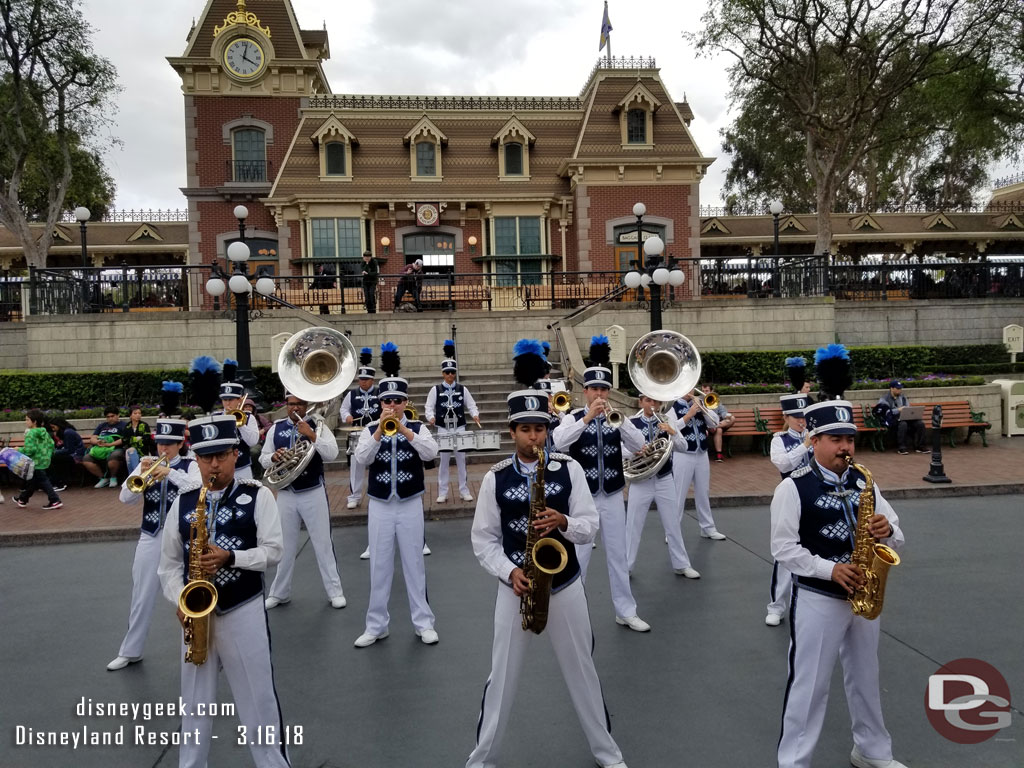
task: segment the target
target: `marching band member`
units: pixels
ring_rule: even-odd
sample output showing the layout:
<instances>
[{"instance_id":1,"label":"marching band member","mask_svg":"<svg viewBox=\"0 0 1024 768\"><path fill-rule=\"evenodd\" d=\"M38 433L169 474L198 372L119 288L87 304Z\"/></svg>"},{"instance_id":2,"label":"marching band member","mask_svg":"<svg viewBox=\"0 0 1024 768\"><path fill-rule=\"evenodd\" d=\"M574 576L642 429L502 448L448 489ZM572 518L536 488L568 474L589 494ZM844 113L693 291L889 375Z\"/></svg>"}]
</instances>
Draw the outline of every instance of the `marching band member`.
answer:
<instances>
[{"instance_id":1,"label":"marching band member","mask_svg":"<svg viewBox=\"0 0 1024 768\"><path fill-rule=\"evenodd\" d=\"M259 423L253 414L246 413L243 422L237 429L240 441L238 461L235 470L235 478L240 479L252 479L252 447L259 444ZM240 410L243 400L247 396L242 383L230 382L225 382L221 384L220 397L223 410L215 411L214 415L231 413Z\"/></svg>"},{"instance_id":2,"label":"marching band member","mask_svg":"<svg viewBox=\"0 0 1024 768\"><path fill-rule=\"evenodd\" d=\"M284 725L274 684L268 623L263 601L263 571L280 560L283 534L273 493L255 480L235 478L234 469L238 454L238 437L233 416L216 414L189 421L188 430L201 475L201 483L210 485L206 500L209 546L200 563L219 593L215 611L211 616L207 658L201 666L184 661L185 643L181 647L181 697L183 701L182 735L199 734L194 738L182 738L178 766L207 766L214 719L208 712L218 703L217 682L221 667L226 675L254 764L260 768L279 768L290 765L284 742L258 738L271 729L281 735ZM181 488L169 511L162 536L159 575L165 597L176 605L189 576L189 538L201 487L197 484ZM184 615L178 609L178 619L184 623Z\"/></svg>"},{"instance_id":3,"label":"marching band member","mask_svg":"<svg viewBox=\"0 0 1024 768\"><path fill-rule=\"evenodd\" d=\"M389 635L389 619L388 604L394 572L394 549L397 542L414 628L423 643L430 645L438 642L438 635L434 628L434 615L427 601L425 569L423 554L424 530L422 496L425 491L423 462L433 460L438 452L437 444L424 423L406 419L404 412L408 397L408 382L397 375L400 369L398 349L392 342L382 344L382 367L388 376L380 381L379 398L382 409L381 420L368 425L361 435L356 450L357 459L368 468L368 532L370 544L370 596L364 631L353 644L357 647L366 647ZM383 422L390 417L398 421L397 431L392 435L384 435Z\"/></svg>"},{"instance_id":4,"label":"marching band member","mask_svg":"<svg viewBox=\"0 0 1024 768\"><path fill-rule=\"evenodd\" d=\"M106 667L111 671L118 670L141 659L152 616L153 606L161 584L156 571L160 561L160 534L168 511L182 487L198 484L200 480L199 468L194 460L180 455L185 435L186 421L177 419L159 418L156 423L156 441L158 457L166 457L166 463L153 468L150 475L154 482L140 494L131 492L128 480L121 486L119 500L127 505L142 499L142 524L132 568L132 595L128 629L117 655ZM150 469L154 463L154 458L144 457L128 477L136 477Z\"/></svg>"},{"instance_id":5,"label":"marching band member","mask_svg":"<svg viewBox=\"0 0 1024 768\"><path fill-rule=\"evenodd\" d=\"M300 439L314 442L314 454L303 472L289 486L278 489L277 502L282 525L283 553L265 602L267 610L290 601L292 576L298 548L300 521L305 525L319 568L321 579L332 607L337 609L344 608L347 602L343 592L332 540L327 494L324 476L324 462L335 460L339 451L336 439L330 430L326 429L318 440L314 420L305 418L308 402L288 392L286 398L287 417L275 422L258 459L265 470L282 460Z\"/></svg>"},{"instance_id":6,"label":"marching band member","mask_svg":"<svg viewBox=\"0 0 1024 768\"><path fill-rule=\"evenodd\" d=\"M797 394L795 395L782 395L780 399L786 431L775 433L772 439L770 449L770 458L784 479L797 469L808 465L813 454L810 435L806 431L803 411L810 403L807 395ZM790 598L792 575L776 562L774 562L770 587L770 597L764 623L769 626L778 626L787 610Z\"/></svg>"},{"instance_id":7,"label":"marching band member","mask_svg":"<svg viewBox=\"0 0 1024 768\"><path fill-rule=\"evenodd\" d=\"M491 670L484 691L475 746L467 761L466 768L482 768L496 766L524 661L548 650L531 645L532 632L523 631L520 619L520 598L531 586L523 571L530 505L531 477L537 468L535 449L544 445L550 417L543 397L533 389L514 392L508 396L509 430L515 442L515 454L491 468L482 481L471 533L473 550L482 567L499 580L494 611L494 629ZM568 565L553 577L546 632L596 764L608 768L625 768L620 749L609 732L609 720L592 654L593 636L577 551L590 551L589 544L598 532L598 514L581 466L566 454L548 454L545 475L547 507L534 525L540 534L558 539L568 552Z\"/></svg>"},{"instance_id":8,"label":"marching band member","mask_svg":"<svg viewBox=\"0 0 1024 768\"><path fill-rule=\"evenodd\" d=\"M479 411L469 389L457 381L457 362L454 358L455 348L453 340L445 340L443 349L446 356L441 365L443 383L433 386L428 393L423 417L430 426L437 426L438 437L466 432L466 413L480 426ZM446 503L449 487L449 467L452 451L442 451L439 456L438 489L437 503ZM465 451L454 451L457 467L460 497L464 501L473 501L468 485Z\"/></svg>"},{"instance_id":9,"label":"marching band member","mask_svg":"<svg viewBox=\"0 0 1024 768\"><path fill-rule=\"evenodd\" d=\"M814 451L812 463L794 471L777 486L771 505L772 554L778 563L794 575L790 613L789 669L777 755L779 768L809 768L823 723L836 657L842 662L844 686L852 724L853 748L849 761L856 768L906 768L892 757L891 737L885 727L881 709L878 656L880 621L854 615L846 598L865 580L859 568L850 561L856 539L857 517L865 478L858 470L848 467L844 457L854 455L856 431L852 416L854 407L846 400L828 400L808 406L804 411ZM905 541L897 516L876 485L874 489L874 513L867 522L871 537L899 551Z\"/></svg>"},{"instance_id":10,"label":"marching band member","mask_svg":"<svg viewBox=\"0 0 1024 768\"><path fill-rule=\"evenodd\" d=\"M631 574L634 570L645 521L652 501L656 504L667 540L671 566L676 574L691 579L700 579L700 573L692 567L683 539L678 513L678 504L672 472L672 453L683 448L684 442L674 423L675 419L670 410L663 421L656 412L661 403L641 394L638 401L642 409L630 419L646 440L642 450L649 450L650 445L661 436L668 439L671 446L668 460L655 476L642 480L631 480L626 514L628 570Z\"/></svg>"},{"instance_id":11,"label":"marching band member","mask_svg":"<svg viewBox=\"0 0 1024 768\"><path fill-rule=\"evenodd\" d=\"M530 339L521 339L513 346L513 377L523 388L531 388L542 392L548 404L547 409L550 419L545 446L547 452L554 452L553 431L561 422L561 414L555 411L551 401L552 393L552 381L548 378L551 367L545 354L551 348L548 343Z\"/></svg>"},{"instance_id":12,"label":"marching band member","mask_svg":"<svg viewBox=\"0 0 1024 768\"><path fill-rule=\"evenodd\" d=\"M605 414L612 410L607 400L612 378L608 364L610 352L607 336L594 336L591 343L590 358L593 365L584 370L584 395L588 405L567 415L554 431L554 442L557 450L568 453L582 466L600 516L601 536L604 544L612 599L617 623L639 632L650 631L650 625L637 616L637 606L630 589L628 569L626 519L623 492L625 481L622 468L622 449L632 452L640 451L644 444L644 437L630 420L624 419L619 429L608 425ZM576 548L584 580L592 549L585 544Z\"/></svg>"},{"instance_id":13,"label":"marching band member","mask_svg":"<svg viewBox=\"0 0 1024 768\"><path fill-rule=\"evenodd\" d=\"M673 462L673 474L678 502L678 517L681 524L685 509L686 499L691 483L694 488L694 500L697 511L701 537L716 540L723 540L727 537L716 529L710 506L710 465L707 451L708 437L708 427L718 426L718 416L713 412L700 408L694 401L692 391L674 403L673 409L685 447L677 452Z\"/></svg>"},{"instance_id":14,"label":"marching band member","mask_svg":"<svg viewBox=\"0 0 1024 768\"><path fill-rule=\"evenodd\" d=\"M357 386L348 392L343 399L340 408L340 420L347 425L363 427L379 419L381 410L377 397L377 388L375 384L376 370L369 365L372 360L372 350L368 347L363 347L360 353L360 366L357 372ZM350 462L349 482L350 490L346 505L346 509L355 509L361 500L364 486L365 470L352 455Z\"/></svg>"}]
</instances>

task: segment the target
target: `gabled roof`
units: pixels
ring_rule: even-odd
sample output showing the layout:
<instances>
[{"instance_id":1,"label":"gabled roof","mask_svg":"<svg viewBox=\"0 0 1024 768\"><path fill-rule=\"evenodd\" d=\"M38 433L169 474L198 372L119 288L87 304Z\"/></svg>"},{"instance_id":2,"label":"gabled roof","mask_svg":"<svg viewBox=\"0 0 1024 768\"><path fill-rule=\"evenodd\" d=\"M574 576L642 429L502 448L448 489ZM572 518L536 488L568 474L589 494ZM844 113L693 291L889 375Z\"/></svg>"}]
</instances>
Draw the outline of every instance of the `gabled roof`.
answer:
<instances>
[{"instance_id":1,"label":"gabled roof","mask_svg":"<svg viewBox=\"0 0 1024 768\"><path fill-rule=\"evenodd\" d=\"M701 229L701 235L718 233L725 234L732 234L728 227L717 217L713 217L704 224Z\"/></svg>"},{"instance_id":2,"label":"gabled roof","mask_svg":"<svg viewBox=\"0 0 1024 768\"><path fill-rule=\"evenodd\" d=\"M636 84L617 104L618 109L624 109L634 102L638 101L641 102L646 101L651 105L652 111L656 111L661 107L661 103L639 79Z\"/></svg>"},{"instance_id":3,"label":"gabled roof","mask_svg":"<svg viewBox=\"0 0 1024 768\"><path fill-rule=\"evenodd\" d=\"M331 114L311 136L313 143L319 145L324 138L331 138L336 136L340 136L346 139L350 143L354 145L358 145L358 140L340 121L336 116Z\"/></svg>"},{"instance_id":4,"label":"gabled roof","mask_svg":"<svg viewBox=\"0 0 1024 768\"><path fill-rule=\"evenodd\" d=\"M246 6L246 10L255 14L260 26L270 30L270 36L276 58L293 59L302 59L307 58L300 32L290 0L261 0L258 4L254 2L251 6ZM184 56L206 55L215 36L214 31L223 25L230 15L239 12L239 0L208 0L198 23L190 34Z\"/></svg>"},{"instance_id":5,"label":"gabled roof","mask_svg":"<svg viewBox=\"0 0 1024 768\"><path fill-rule=\"evenodd\" d=\"M425 115L403 138L405 144L408 144L420 136L425 136L432 135L443 145L447 144L449 138Z\"/></svg>"},{"instance_id":6,"label":"gabled roof","mask_svg":"<svg viewBox=\"0 0 1024 768\"><path fill-rule=\"evenodd\" d=\"M807 228L796 216L791 214L780 222L779 231L783 232L789 229L794 229L801 232L808 232Z\"/></svg>"},{"instance_id":7,"label":"gabled roof","mask_svg":"<svg viewBox=\"0 0 1024 768\"><path fill-rule=\"evenodd\" d=\"M956 227L944 213L940 212L927 217L921 220L925 229L933 229L937 227L943 227L952 230L958 229Z\"/></svg>"},{"instance_id":8,"label":"gabled roof","mask_svg":"<svg viewBox=\"0 0 1024 768\"><path fill-rule=\"evenodd\" d=\"M127 238L127 242L132 242L144 238L152 239L158 241L164 240L159 231L154 225L148 223L144 223L137 228L134 233Z\"/></svg>"},{"instance_id":9,"label":"gabled roof","mask_svg":"<svg viewBox=\"0 0 1024 768\"><path fill-rule=\"evenodd\" d=\"M491 139L491 144L498 144L504 136L511 135L513 138L517 136L524 139L530 144L535 143L536 138L522 123L518 118L512 116L505 124Z\"/></svg>"},{"instance_id":10,"label":"gabled roof","mask_svg":"<svg viewBox=\"0 0 1024 768\"><path fill-rule=\"evenodd\" d=\"M850 222L850 229L854 231L866 228L878 230L882 229L875 219L869 214L865 213L855 217L851 217Z\"/></svg>"},{"instance_id":11,"label":"gabled roof","mask_svg":"<svg viewBox=\"0 0 1024 768\"><path fill-rule=\"evenodd\" d=\"M1002 229L1015 228L1024 230L1024 222L1015 214L1010 214L996 218L994 222L997 228Z\"/></svg>"}]
</instances>

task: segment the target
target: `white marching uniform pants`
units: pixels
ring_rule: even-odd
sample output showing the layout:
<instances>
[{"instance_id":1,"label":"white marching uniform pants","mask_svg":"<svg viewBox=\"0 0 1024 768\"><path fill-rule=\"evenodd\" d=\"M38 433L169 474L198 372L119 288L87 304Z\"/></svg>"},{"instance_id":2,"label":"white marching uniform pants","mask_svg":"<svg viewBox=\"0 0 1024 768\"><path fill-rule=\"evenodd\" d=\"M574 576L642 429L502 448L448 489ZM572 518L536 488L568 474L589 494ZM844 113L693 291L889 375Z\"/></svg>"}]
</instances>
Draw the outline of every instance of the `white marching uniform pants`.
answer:
<instances>
[{"instance_id":1,"label":"white marching uniform pants","mask_svg":"<svg viewBox=\"0 0 1024 768\"><path fill-rule=\"evenodd\" d=\"M368 511L368 528L370 559L370 596L366 616L365 633L377 636L387 633L390 619L388 605L394 573L394 557L396 540L406 587L412 622L415 629L421 631L433 628L435 619L427 600L425 569L423 553L424 527L422 495L403 500L395 499L385 502L370 497Z\"/></svg>"},{"instance_id":2,"label":"white marching uniform pants","mask_svg":"<svg viewBox=\"0 0 1024 768\"><path fill-rule=\"evenodd\" d=\"M668 543L669 560L673 569L678 570L692 567L683 539L678 511L678 498L672 473L662 477L654 477L642 481L630 483L626 514L627 546L627 556L628 572L633 573L648 511L653 500L656 505Z\"/></svg>"},{"instance_id":3,"label":"white marching uniform pants","mask_svg":"<svg viewBox=\"0 0 1024 768\"><path fill-rule=\"evenodd\" d=\"M326 488L321 486L302 492L296 492L286 489L279 490L277 497L277 504L281 520L283 543L283 550L274 579L267 594L286 602L291 596L292 581L300 531L300 521L305 524L318 566L323 585L329 599L344 596L332 540Z\"/></svg>"},{"instance_id":4,"label":"white marching uniform pants","mask_svg":"<svg viewBox=\"0 0 1024 768\"><path fill-rule=\"evenodd\" d=\"M678 517L680 524L685 510L687 494L692 483L694 489L694 498L700 530L704 533L714 530L715 525L711 510L709 498L710 488L710 464L706 450L692 453L676 452L673 456L673 477L675 481L678 507Z\"/></svg>"},{"instance_id":5,"label":"white marching uniform pants","mask_svg":"<svg viewBox=\"0 0 1024 768\"><path fill-rule=\"evenodd\" d=\"M637 607L630 588L627 554L626 516L622 490L609 494L599 492L593 495L600 519L600 532L606 557L612 601L617 617L626 618L637 615ZM586 575L593 549L591 543L575 546L581 570L581 578L585 581Z\"/></svg>"},{"instance_id":6,"label":"white marching uniform pants","mask_svg":"<svg viewBox=\"0 0 1024 768\"><path fill-rule=\"evenodd\" d=\"M222 666L229 685L240 724L245 727L253 762L259 768L278 768L290 766L284 744L257 745L259 729L273 728L278 735L282 734L284 725L274 684L270 652L269 628L261 594L252 599L223 615L212 615L208 657L203 666L181 661L181 694L188 712L182 718L182 734L189 734L198 729L198 743L181 744L179 758L179 768L205 768L211 744L214 717L196 715L196 704L208 706L223 700L217 697L217 683L219 671ZM182 642L181 653L184 659L185 646Z\"/></svg>"},{"instance_id":7,"label":"white marching uniform pants","mask_svg":"<svg viewBox=\"0 0 1024 768\"><path fill-rule=\"evenodd\" d=\"M846 600L819 594L794 584L790 611L791 637L789 676L784 704L782 732L778 747L778 768L809 768L824 720L831 680L837 656L842 662L844 685L851 720L854 744L864 757L884 761L892 759L891 739L882 719L879 682L878 645L881 622L855 616Z\"/></svg>"},{"instance_id":8,"label":"white marching uniform pants","mask_svg":"<svg viewBox=\"0 0 1024 768\"><path fill-rule=\"evenodd\" d=\"M450 483L450 459L454 453L458 474L459 492L464 495L469 495L468 479L466 461L466 453L462 451L441 451L439 455L438 486L438 497L447 497ZM452 435L466 432L466 426L461 426L452 431L441 427L437 427L437 436Z\"/></svg>"},{"instance_id":9,"label":"white marching uniform pants","mask_svg":"<svg viewBox=\"0 0 1024 768\"><path fill-rule=\"evenodd\" d=\"M603 767L623 761L621 752L610 733L610 725L597 672L592 659L593 636L582 579L578 579L550 597L548 622L542 637L549 639L581 725L595 760ZM509 587L499 584L495 605L491 672L486 683L478 725L476 745L466 763L467 768L493 768L496 764L522 672L524 658L529 650L531 655L547 651L537 646L534 633L521 629L520 600ZM542 736L538 744L553 737L562 724L553 722L548 725L556 731ZM538 679L532 679L530 691L536 695Z\"/></svg>"},{"instance_id":10,"label":"white marching uniform pants","mask_svg":"<svg viewBox=\"0 0 1024 768\"><path fill-rule=\"evenodd\" d=\"M769 595L770 599L767 608L767 613L784 616L789 606L792 587L792 573L776 561L774 561Z\"/></svg>"},{"instance_id":11,"label":"white marching uniform pants","mask_svg":"<svg viewBox=\"0 0 1024 768\"><path fill-rule=\"evenodd\" d=\"M161 589L160 581L157 570L160 561L161 539L159 533L153 536L141 533L137 546L132 568L132 580L133 584L128 628L117 655L129 658L141 657L150 625L155 601Z\"/></svg>"},{"instance_id":12,"label":"white marching uniform pants","mask_svg":"<svg viewBox=\"0 0 1024 768\"><path fill-rule=\"evenodd\" d=\"M357 504L361 501L365 484L365 467L359 463L353 454L350 458L350 470L349 479L350 493L347 499L348 502L353 502Z\"/></svg>"}]
</instances>

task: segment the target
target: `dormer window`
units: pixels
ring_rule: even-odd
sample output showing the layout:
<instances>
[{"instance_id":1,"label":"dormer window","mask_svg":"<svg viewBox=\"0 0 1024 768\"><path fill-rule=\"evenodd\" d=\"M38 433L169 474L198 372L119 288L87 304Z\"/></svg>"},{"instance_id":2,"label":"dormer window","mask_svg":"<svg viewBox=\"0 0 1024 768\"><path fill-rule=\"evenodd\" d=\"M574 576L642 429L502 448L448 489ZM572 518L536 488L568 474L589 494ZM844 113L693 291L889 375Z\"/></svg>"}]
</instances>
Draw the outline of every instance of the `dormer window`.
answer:
<instances>
[{"instance_id":1,"label":"dormer window","mask_svg":"<svg viewBox=\"0 0 1024 768\"><path fill-rule=\"evenodd\" d=\"M420 141L415 144L416 150L416 176L421 177L434 177L437 175L436 170L436 146L434 142L426 141Z\"/></svg>"},{"instance_id":2,"label":"dormer window","mask_svg":"<svg viewBox=\"0 0 1024 768\"><path fill-rule=\"evenodd\" d=\"M314 144L318 146L319 152L320 177L321 181L352 181L352 147L358 145L357 138L332 114L311 137Z\"/></svg>"},{"instance_id":3,"label":"dormer window","mask_svg":"<svg viewBox=\"0 0 1024 768\"><path fill-rule=\"evenodd\" d=\"M496 146L498 150L499 180L506 181L520 181L529 180L529 154L530 148L536 141L535 137L518 119L513 116L492 139L492 146Z\"/></svg>"},{"instance_id":4,"label":"dormer window","mask_svg":"<svg viewBox=\"0 0 1024 768\"><path fill-rule=\"evenodd\" d=\"M661 103L642 82L637 82L631 91L615 107L619 111L622 145L622 150L653 149L654 142L653 127L653 117Z\"/></svg>"},{"instance_id":5,"label":"dormer window","mask_svg":"<svg viewBox=\"0 0 1024 768\"><path fill-rule=\"evenodd\" d=\"M346 150L345 144L335 141L333 141L325 145L325 153L326 175L331 176L342 176L347 175Z\"/></svg>"},{"instance_id":6,"label":"dormer window","mask_svg":"<svg viewBox=\"0 0 1024 768\"><path fill-rule=\"evenodd\" d=\"M627 143L632 144L647 144L647 119L648 113L642 109L630 109L627 113L626 127L627 133Z\"/></svg>"},{"instance_id":7,"label":"dormer window","mask_svg":"<svg viewBox=\"0 0 1024 768\"><path fill-rule=\"evenodd\" d=\"M443 177L442 170L442 148L447 145L448 139L429 118L423 117L411 131L405 135L404 140L410 147L410 179L414 181L441 181Z\"/></svg>"},{"instance_id":8,"label":"dormer window","mask_svg":"<svg viewBox=\"0 0 1024 768\"><path fill-rule=\"evenodd\" d=\"M523 176L523 145L518 142L509 142L504 145L505 176Z\"/></svg>"}]
</instances>

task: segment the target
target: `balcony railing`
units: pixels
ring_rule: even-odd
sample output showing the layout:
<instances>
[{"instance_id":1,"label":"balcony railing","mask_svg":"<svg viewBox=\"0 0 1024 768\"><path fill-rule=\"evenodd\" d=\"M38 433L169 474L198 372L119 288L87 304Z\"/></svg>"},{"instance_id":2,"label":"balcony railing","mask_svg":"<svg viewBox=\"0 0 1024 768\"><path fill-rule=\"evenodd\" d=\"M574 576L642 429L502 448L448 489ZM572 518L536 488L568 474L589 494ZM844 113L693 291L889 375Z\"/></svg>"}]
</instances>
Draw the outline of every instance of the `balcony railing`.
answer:
<instances>
[{"instance_id":1,"label":"balcony railing","mask_svg":"<svg viewBox=\"0 0 1024 768\"><path fill-rule=\"evenodd\" d=\"M249 160L245 161L241 160L228 161L228 171L233 182L240 183L264 183L268 181L269 163L265 160Z\"/></svg>"}]
</instances>

